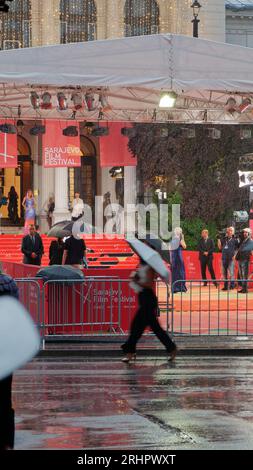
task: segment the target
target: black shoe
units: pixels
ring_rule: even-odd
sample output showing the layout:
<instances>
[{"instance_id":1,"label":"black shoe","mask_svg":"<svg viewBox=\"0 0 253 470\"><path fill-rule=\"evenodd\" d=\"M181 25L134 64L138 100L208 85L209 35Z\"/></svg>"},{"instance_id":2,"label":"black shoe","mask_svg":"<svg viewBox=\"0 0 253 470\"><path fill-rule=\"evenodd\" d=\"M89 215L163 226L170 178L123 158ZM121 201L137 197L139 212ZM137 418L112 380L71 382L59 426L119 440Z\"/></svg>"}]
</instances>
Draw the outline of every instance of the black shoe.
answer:
<instances>
[{"instance_id":1,"label":"black shoe","mask_svg":"<svg viewBox=\"0 0 253 470\"><path fill-rule=\"evenodd\" d=\"M209 284L205 283L204 282L203 287L207 287L208 285Z\"/></svg>"},{"instance_id":2,"label":"black shoe","mask_svg":"<svg viewBox=\"0 0 253 470\"><path fill-rule=\"evenodd\" d=\"M218 288L218 284L219 283L215 282L213 283L216 288Z\"/></svg>"},{"instance_id":3,"label":"black shoe","mask_svg":"<svg viewBox=\"0 0 253 470\"><path fill-rule=\"evenodd\" d=\"M237 292L240 293L246 293L247 295L248 291L244 289L241 290Z\"/></svg>"},{"instance_id":4,"label":"black shoe","mask_svg":"<svg viewBox=\"0 0 253 470\"><path fill-rule=\"evenodd\" d=\"M228 291L229 289L226 287L224 287L220 290L224 291Z\"/></svg>"}]
</instances>

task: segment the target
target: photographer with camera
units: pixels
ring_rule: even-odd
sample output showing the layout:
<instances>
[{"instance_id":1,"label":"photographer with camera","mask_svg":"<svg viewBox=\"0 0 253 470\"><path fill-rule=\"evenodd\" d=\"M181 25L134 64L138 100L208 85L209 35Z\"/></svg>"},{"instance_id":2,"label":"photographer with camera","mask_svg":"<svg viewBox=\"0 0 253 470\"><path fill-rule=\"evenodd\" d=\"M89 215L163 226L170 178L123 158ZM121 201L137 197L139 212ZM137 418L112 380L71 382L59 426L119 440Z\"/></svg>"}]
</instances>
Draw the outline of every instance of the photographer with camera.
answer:
<instances>
[{"instance_id":1,"label":"photographer with camera","mask_svg":"<svg viewBox=\"0 0 253 470\"><path fill-rule=\"evenodd\" d=\"M234 275L235 267L235 258L237 251L239 247L239 240L235 236L235 231L233 226L226 228L226 236L222 238L223 239L218 238L217 242L219 250L222 252L222 270L224 281L224 286L222 290L225 291L235 288L235 279ZM230 286L228 280L228 273L230 277Z\"/></svg>"},{"instance_id":2,"label":"photographer with camera","mask_svg":"<svg viewBox=\"0 0 253 470\"><path fill-rule=\"evenodd\" d=\"M239 275L240 279L242 280L241 284L243 288L237 293L247 293L248 291L248 278L250 258L253 251L253 241L251 238L251 232L250 228L245 228L243 231L243 239L239 247L238 251L236 255L236 260L238 261Z\"/></svg>"}]
</instances>

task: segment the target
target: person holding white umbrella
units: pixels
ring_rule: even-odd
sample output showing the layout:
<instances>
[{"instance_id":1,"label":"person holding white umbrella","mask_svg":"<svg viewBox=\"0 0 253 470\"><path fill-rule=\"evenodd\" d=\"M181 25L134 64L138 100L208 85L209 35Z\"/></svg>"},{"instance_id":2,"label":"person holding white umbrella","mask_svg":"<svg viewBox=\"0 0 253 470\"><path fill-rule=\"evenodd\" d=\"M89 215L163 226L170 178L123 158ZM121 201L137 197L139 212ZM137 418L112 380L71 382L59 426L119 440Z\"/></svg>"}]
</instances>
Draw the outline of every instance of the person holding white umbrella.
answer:
<instances>
[{"instance_id":1,"label":"person holding white umbrella","mask_svg":"<svg viewBox=\"0 0 253 470\"><path fill-rule=\"evenodd\" d=\"M169 361L175 358L177 351L176 345L171 339L167 333L161 326L157 318L157 311L158 303L154 287L155 278L159 275L167 282L169 277L168 271L160 255L148 246L137 239L127 240L131 246L140 258L140 264L137 270L131 275L130 285L138 295L139 307L133 320L131 325L130 334L126 342L121 346L123 351L127 355L121 360L127 364L136 358L136 346L146 327L150 327L155 334L165 347L169 355Z\"/></svg>"}]
</instances>

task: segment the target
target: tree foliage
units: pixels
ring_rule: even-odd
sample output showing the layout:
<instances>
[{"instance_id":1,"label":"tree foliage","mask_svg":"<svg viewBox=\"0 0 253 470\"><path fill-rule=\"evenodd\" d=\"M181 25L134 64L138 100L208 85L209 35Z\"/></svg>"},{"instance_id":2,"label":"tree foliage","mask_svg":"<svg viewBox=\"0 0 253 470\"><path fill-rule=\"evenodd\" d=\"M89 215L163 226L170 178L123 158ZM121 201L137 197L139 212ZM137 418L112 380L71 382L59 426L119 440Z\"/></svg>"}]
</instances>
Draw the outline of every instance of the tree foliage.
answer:
<instances>
[{"instance_id":1,"label":"tree foliage","mask_svg":"<svg viewBox=\"0 0 253 470\"><path fill-rule=\"evenodd\" d=\"M209 137L210 133L207 125L195 125L195 138L187 138L185 130L181 126L174 124L163 125L159 124L135 124L136 134L129 141L129 147L131 151L138 159L138 166L143 182L143 186L156 187L155 179L157 176L172 177L176 183L176 189L180 191L182 198L181 214L184 219L200 219L205 222L214 221L219 225L223 225L228 221L232 211L243 209L242 202L247 194L247 190L238 189L238 180L239 157L248 152L253 148L252 140L241 140L239 126L225 126L215 127L221 130L221 138L215 139Z\"/></svg>"}]
</instances>

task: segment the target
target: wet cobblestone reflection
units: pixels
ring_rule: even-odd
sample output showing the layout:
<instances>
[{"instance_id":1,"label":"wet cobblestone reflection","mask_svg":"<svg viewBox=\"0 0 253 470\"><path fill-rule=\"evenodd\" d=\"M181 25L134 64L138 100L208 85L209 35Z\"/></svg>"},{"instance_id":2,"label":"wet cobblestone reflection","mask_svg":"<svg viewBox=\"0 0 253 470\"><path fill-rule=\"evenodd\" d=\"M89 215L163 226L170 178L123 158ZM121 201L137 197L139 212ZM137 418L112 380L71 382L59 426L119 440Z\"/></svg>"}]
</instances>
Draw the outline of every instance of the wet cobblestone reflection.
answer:
<instances>
[{"instance_id":1,"label":"wet cobblestone reflection","mask_svg":"<svg viewBox=\"0 0 253 470\"><path fill-rule=\"evenodd\" d=\"M164 359L140 359L135 365L127 366L115 359L104 362L93 360L35 360L24 368L16 372L13 388L13 396L16 413L16 449L195 449L253 449L253 358L195 357L178 357L174 366L169 366Z\"/></svg>"}]
</instances>

